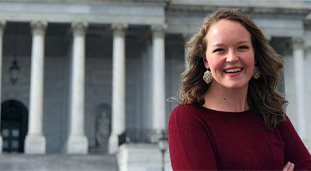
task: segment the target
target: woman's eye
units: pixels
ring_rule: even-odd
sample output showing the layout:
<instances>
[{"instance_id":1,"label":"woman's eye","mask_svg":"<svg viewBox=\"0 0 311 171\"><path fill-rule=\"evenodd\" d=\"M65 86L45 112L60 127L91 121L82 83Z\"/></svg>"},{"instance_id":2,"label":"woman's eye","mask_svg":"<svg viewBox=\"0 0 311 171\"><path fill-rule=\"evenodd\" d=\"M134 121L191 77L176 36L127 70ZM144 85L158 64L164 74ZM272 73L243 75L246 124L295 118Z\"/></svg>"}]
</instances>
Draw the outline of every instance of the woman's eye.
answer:
<instances>
[{"instance_id":1,"label":"woman's eye","mask_svg":"<svg viewBox=\"0 0 311 171\"><path fill-rule=\"evenodd\" d=\"M221 52L225 50L221 48L218 48L212 51L214 52L212 53L217 52Z\"/></svg>"},{"instance_id":2,"label":"woman's eye","mask_svg":"<svg viewBox=\"0 0 311 171\"><path fill-rule=\"evenodd\" d=\"M239 46L238 49L248 49L248 46Z\"/></svg>"}]
</instances>

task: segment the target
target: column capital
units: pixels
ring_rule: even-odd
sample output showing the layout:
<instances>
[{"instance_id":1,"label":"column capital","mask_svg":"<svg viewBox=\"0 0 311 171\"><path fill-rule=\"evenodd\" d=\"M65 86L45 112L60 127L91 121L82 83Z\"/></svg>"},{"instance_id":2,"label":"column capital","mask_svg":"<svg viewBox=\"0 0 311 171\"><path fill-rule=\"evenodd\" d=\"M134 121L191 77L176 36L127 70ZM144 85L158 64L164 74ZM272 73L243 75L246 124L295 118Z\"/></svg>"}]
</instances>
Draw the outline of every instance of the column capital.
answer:
<instances>
[{"instance_id":1,"label":"column capital","mask_svg":"<svg viewBox=\"0 0 311 171\"><path fill-rule=\"evenodd\" d=\"M43 35L45 33L45 29L46 29L48 23L45 21L31 21L31 25L32 33L38 35Z\"/></svg>"},{"instance_id":2,"label":"column capital","mask_svg":"<svg viewBox=\"0 0 311 171\"><path fill-rule=\"evenodd\" d=\"M115 31L124 31L128 28L128 24L126 23L113 23L111 26L112 30Z\"/></svg>"},{"instance_id":3,"label":"column capital","mask_svg":"<svg viewBox=\"0 0 311 171\"><path fill-rule=\"evenodd\" d=\"M88 25L88 23L86 22L72 22L71 25L74 37L75 36L84 36L86 32Z\"/></svg>"},{"instance_id":4,"label":"column capital","mask_svg":"<svg viewBox=\"0 0 311 171\"><path fill-rule=\"evenodd\" d=\"M163 32L167 29L167 25L165 24L154 24L156 25L151 25L151 30L154 32Z\"/></svg>"},{"instance_id":5,"label":"column capital","mask_svg":"<svg viewBox=\"0 0 311 171\"><path fill-rule=\"evenodd\" d=\"M167 27L167 25L165 24L160 24L156 25L151 25L151 29L153 33L153 37L156 38L163 38L165 35L165 30Z\"/></svg>"}]
</instances>

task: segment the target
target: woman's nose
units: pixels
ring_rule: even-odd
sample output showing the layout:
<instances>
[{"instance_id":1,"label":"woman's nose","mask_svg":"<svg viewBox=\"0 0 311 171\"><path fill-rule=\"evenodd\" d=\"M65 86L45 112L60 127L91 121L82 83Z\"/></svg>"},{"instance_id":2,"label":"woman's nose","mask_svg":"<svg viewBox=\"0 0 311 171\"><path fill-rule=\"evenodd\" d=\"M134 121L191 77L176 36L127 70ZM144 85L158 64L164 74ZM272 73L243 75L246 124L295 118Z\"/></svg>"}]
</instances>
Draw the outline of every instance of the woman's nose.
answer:
<instances>
[{"instance_id":1,"label":"woman's nose","mask_svg":"<svg viewBox=\"0 0 311 171\"><path fill-rule=\"evenodd\" d=\"M232 50L230 51L229 51L226 58L226 62L231 63L233 63L239 60L238 52L237 54L236 52Z\"/></svg>"}]
</instances>

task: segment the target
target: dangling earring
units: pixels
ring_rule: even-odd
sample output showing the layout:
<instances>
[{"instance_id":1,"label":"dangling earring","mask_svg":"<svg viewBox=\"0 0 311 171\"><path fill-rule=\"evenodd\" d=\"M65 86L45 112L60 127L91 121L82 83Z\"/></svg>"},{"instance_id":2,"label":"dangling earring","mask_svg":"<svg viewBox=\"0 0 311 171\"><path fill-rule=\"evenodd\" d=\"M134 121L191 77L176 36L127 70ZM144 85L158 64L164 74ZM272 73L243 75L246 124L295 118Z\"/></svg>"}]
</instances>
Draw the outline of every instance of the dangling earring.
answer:
<instances>
[{"instance_id":1,"label":"dangling earring","mask_svg":"<svg viewBox=\"0 0 311 171\"><path fill-rule=\"evenodd\" d=\"M252 76L256 79L258 79L260 77L261 73L258 67L256 65L254 68L254 71Z\"/></svg>"},{"instance_id":2,"label":"dangling earring","mask_svg":"<svg viewBox=\"0 0 311 171\"><path fill-rule=\"evenodd\" d=\"M206 83L209 84L212 80L212 75L210 71L208 70L205 72L204 73L203 78Z\"/></svg>"}]
</instances>

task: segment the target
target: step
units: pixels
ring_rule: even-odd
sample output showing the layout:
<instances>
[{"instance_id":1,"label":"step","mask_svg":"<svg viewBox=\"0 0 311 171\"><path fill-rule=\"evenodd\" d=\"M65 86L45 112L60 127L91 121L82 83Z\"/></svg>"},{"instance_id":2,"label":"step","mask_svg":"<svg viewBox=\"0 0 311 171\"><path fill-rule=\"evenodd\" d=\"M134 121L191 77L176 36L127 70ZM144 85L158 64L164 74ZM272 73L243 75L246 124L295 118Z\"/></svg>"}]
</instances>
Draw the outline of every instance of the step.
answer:
<instances>
[{"instance_id":1,"label":"step","mask_svg":"<svg viewBox=\"0 0 311 171\"><path fill-rule=\"evenodd\" d=\"M0 154L0 170L3 171L63 171L118 171L117 163L116 159L114 155L104 154L71 155L67 154L8 154Z\"/></svg>"}]
</instances>

